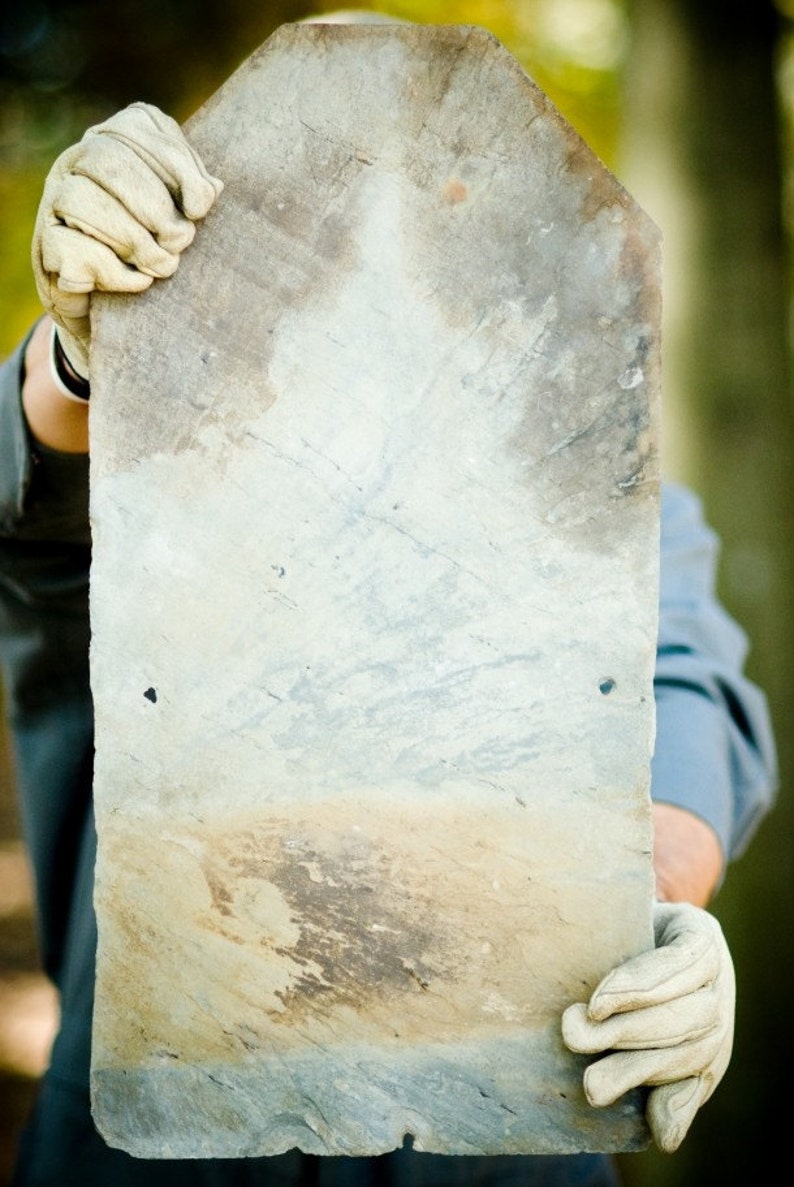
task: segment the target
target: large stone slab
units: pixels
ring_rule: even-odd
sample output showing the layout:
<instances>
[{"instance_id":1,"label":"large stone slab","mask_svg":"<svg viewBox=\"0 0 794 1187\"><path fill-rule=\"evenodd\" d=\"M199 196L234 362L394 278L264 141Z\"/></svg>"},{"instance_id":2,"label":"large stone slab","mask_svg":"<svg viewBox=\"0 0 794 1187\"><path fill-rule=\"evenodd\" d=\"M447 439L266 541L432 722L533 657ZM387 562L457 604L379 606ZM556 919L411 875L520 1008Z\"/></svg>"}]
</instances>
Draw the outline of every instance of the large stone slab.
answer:
<instances>
[{"instance_id":1,"label":"large stone slab","mask_svg":"<svg viewBox=\"0 0 794 1187\"><path fill-rule=\"evenodd\" d=\"M412 1135L417 1150L451 1153L634 1149L648 1141L638 1094L596 1112L581 1094L582 1060L563 1049L558 1020L610 967L651 944L649 773L657 582L657 409L659 366L658 232L502 47L484 31L462 28L292 26L281 28L190 122L189 134L226 189L173 278L140 297L96 302L92 411L92 676L96 703L99 945L92 1085L95 1120L108 1141L141 1157L252 1156L297 1148L323 1154L384 1153Z\"/></svg>"}]
</instances>

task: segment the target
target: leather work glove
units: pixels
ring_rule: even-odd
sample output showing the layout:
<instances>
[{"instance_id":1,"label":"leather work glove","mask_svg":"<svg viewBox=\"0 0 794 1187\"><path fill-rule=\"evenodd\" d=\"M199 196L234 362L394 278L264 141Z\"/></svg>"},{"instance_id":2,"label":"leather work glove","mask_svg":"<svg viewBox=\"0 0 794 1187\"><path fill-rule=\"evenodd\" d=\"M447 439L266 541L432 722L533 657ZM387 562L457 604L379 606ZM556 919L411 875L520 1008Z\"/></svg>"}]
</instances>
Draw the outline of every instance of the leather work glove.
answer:
<instances>
[{"instance_id":1,"label":"leather work glove","mask_svg":"<svg viewBox=\"0 0 794 1187\"><path fill-rule=\"evenodd\" d=\"M681 1144L700 1106L711 1096L729 1064L732 1049L735 1002L735 978L731 956L719 923L711 914L688 903L656 903L653 910L655 949L627 961L604 977L587 1003L575 1003L565 1011L562 1021L563 1040L572 1051L588 1054L610 1052L588 1066L584 1075L584 1091L591 1106L608 1106L628 1090L643 1085L651 1086L645 1111L653 1138L660 1149L671 1154Z\"/></svg>"},{"instance_id":2,"label":"leather work glove","mask_svg":"<svg viewBox=\"0 0 794 1187\"><path fill-rule=\"evenodd\" d=\"M81 140L58 156L46 179L33 235L32 265L41 302L58 327L58 337L74 370L87 379L90 342L89 296L92 291L141 292L157 278L169 277L176 270L181 254L195 235L195 221L207 215L224 185L209 174L175 121L150 104L134 103L100 124L88 129Z\"/></svg>"}]
</instances>

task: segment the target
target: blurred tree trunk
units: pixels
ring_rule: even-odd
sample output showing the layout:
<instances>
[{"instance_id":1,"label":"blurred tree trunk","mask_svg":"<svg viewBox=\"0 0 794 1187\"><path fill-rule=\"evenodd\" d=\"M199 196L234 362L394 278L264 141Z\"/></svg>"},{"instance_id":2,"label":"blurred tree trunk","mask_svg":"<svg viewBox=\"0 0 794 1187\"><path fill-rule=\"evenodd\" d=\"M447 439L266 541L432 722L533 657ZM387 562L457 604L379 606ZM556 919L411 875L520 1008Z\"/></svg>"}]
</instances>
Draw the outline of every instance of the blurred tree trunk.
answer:
<instances>
[{"instance_id":1,"label":"blurred tree trunk","mask_svg":"<svg viewBox=\"0 0 794 1187\"><path fill-rule=\"evenodd\" d=\"M665 471L696 488L723 543L719 588L725 604L751 637L748 673L767 691L778 737L782 786L780 802L739 864L733 866L713 908L728 936L737 969L738 1001L734 1058L725 1078L676 1156L624 1156L623 1168L629 1187L753 1182L762 1173L759 1159L785 1155L789 1140L788 1077L793 1062L789 988L794 970L794 930L791 925L794 806L786 792L794 770L794 733L789 726L794 700L793 565L792 406L787 338L787 270L783 228L779 122L774 70L777 24L771 0L633 0L635 39L629 76L623 181L661 225L665 236L664 429Z\"/></svg>"}]
</instances>

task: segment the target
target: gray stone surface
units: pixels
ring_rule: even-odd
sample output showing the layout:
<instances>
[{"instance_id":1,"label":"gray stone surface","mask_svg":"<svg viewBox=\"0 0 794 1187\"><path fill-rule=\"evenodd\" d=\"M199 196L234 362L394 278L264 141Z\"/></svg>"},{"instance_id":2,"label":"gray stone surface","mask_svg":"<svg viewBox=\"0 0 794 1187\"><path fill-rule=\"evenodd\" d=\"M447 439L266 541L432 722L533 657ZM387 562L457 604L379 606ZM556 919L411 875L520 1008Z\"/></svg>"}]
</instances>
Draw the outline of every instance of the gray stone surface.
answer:
<instances>
[{"instance_id":1,"label":"gray stone surface","mask_svg":"<svg viewBox=\"0 0 794 1187\"><path fill-rule=\"evenodd\" d=\"M648 1141L638 1097L592 1111L580 1091L583 1060L564 1051L558 1028L563 1007L585 997L606 970L651 943L649 760L652 744L658 545L659 242L656 229L493 37L471 28L284 26L189 123L189 134L226 189L173 278L140 297L96 301L92 399L93 685L96 700L99 948L92 1085L95 1119L109 1142L142 1157L249 1156L297 1148L323 1154L383 1153L413 1134L416 1149L448 1153L638 1149Z\"/></svg>"}]
</instances>

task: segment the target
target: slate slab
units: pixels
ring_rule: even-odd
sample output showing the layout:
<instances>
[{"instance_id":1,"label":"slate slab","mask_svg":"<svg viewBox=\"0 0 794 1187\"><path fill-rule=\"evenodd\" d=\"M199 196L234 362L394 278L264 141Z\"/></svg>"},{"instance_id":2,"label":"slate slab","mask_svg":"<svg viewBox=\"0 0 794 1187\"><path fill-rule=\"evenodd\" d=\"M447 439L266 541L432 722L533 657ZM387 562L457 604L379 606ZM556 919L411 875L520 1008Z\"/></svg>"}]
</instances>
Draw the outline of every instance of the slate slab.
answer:
<instances>
[{"instance_id":1,"label":"slate slab","mask_svg":"<svg viewBox=\"0 0 794 1187\"><path fill-rule=\"evenodd\" d=\"M226 188L173 278L140 297L97 300L92 379L92 676L96 707L97 906L99 942L92 1082L94 1117L109 1143L145 1158L251 1156L298 1149L321 1154L381 1154L412 1136L416 1150L463 1154L637 1149L648 1142L638 1093L596 1112L581 1094L582 1060L563 1049L558 1018L614 964L651 945L649 762L652 746L658 543L659 246L657 230L496 39L478 28L284 26L190 120L188 134Z\"/></svg>"}]
</instances>

